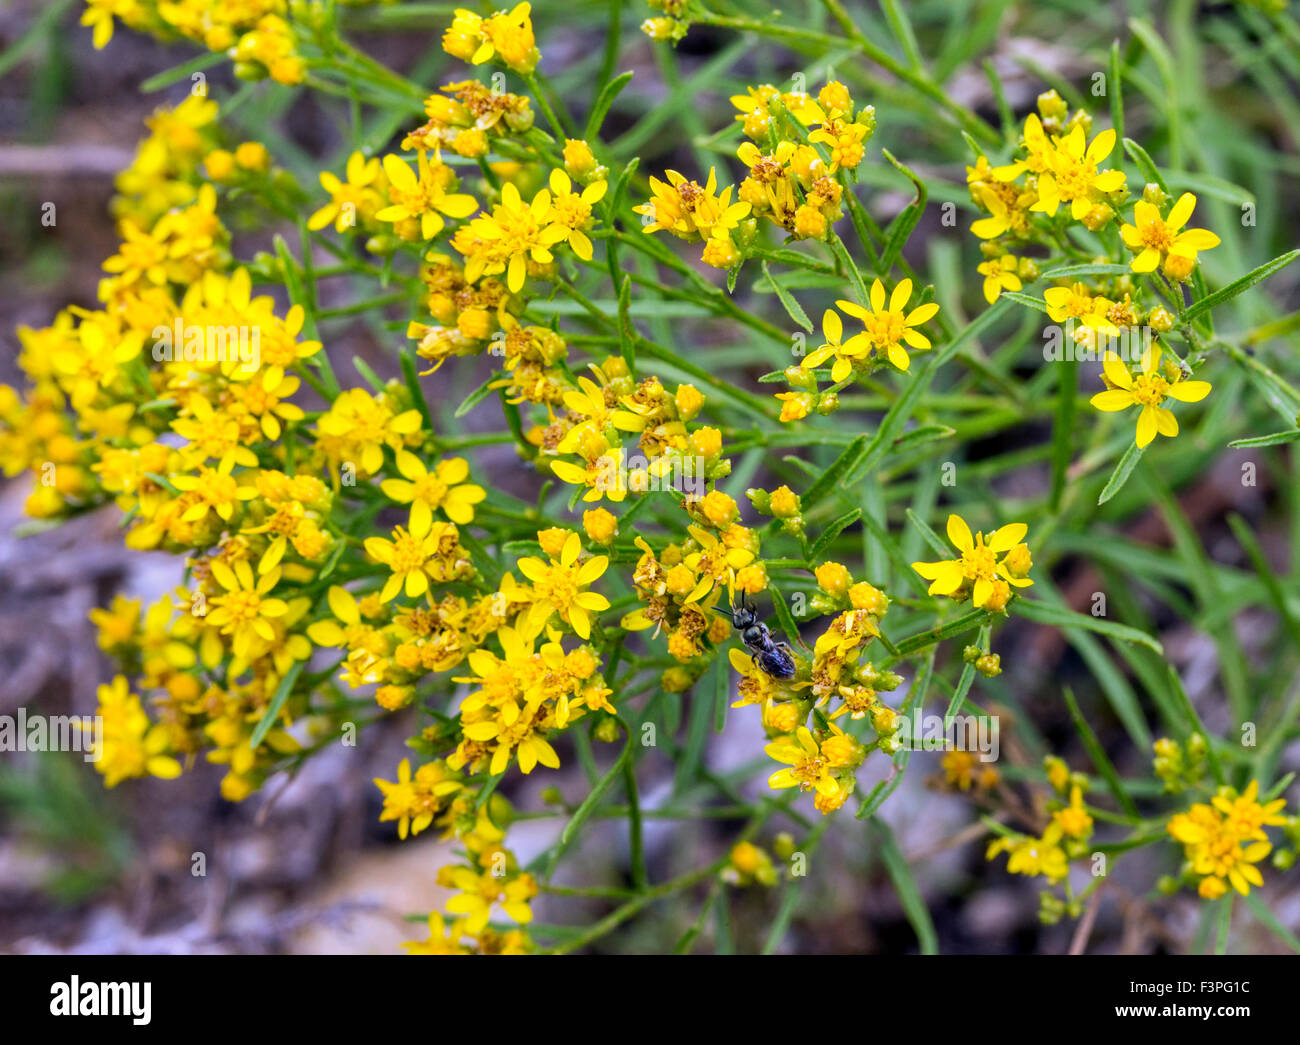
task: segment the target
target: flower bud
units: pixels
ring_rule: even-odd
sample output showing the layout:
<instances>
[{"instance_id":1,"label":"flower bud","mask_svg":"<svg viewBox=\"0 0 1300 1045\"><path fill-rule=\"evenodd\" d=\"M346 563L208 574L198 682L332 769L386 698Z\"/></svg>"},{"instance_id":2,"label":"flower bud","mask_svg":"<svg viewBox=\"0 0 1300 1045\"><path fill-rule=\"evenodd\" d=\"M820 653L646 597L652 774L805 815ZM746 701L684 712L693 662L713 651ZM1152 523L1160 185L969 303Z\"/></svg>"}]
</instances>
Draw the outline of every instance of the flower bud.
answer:
<instances>
[{"instance_id":1,"label":"flower bud","mask_svg":"<svg viewBox=\"0 0 1300 1045\"><path fill-rule=\"evenodd\" d=\"M1147 317L1147 325L1157 332L1162 333L1169 331L1174 326L1175 318L1169 310L1162 306L1157 306L1150 311Z\"/></svg>"}]
</instances>

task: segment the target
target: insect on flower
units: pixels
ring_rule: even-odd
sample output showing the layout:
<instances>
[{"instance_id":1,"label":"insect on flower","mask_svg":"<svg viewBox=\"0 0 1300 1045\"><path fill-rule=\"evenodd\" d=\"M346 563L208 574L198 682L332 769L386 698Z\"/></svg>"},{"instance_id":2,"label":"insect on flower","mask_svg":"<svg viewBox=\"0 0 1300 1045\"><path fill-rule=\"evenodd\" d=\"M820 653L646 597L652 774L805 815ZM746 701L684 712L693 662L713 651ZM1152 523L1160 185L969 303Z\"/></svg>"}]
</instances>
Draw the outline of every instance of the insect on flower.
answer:
<instances>
[{"instance_id":1,"label":"insect on flower","mask_svg":"<svg viewBox=\"0 0 1300 1045\"><path fill-rule=\"evenodd\" d=\"M741 637L760 669L770 676L781 680L793 678L795 674L795 666L793 654L787 643L774 641L766 624L759 620L756 607L747 603L742 590L739 604L733 606L730 616L734 627L741 632ZM726 615L726 611L715 608L716 612Z\"/></svg>"}]
</instances>

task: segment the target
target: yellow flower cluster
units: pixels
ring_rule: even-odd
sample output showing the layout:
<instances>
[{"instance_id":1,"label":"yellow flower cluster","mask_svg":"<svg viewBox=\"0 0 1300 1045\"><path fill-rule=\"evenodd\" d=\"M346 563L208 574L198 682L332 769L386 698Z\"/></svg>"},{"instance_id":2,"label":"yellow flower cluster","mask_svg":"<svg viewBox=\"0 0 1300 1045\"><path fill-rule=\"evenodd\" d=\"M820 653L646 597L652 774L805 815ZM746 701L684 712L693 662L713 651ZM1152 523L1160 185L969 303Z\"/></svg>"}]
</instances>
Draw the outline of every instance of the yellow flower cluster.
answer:
<instances>
[{"instance_id":1,"label":"yellow flower cluster","mask_svg":"<svg viewBox=\"0 0 1300 1045\"><path fill-rule=\"evenodd\" d=\"M1272 847L1264 827L1285 825L1288 819L1280 813L1286 802L1281 797L1265 803L1259 801L1259 783L1254 779L1241 793L1232 788L1222 787L1209 803L1195 803L1185 812L1174 815L1167 824L1168 833L1183 846L1189 873L1197 879L1197 890L1203 898L1213 899L1223 896L1230 887L1242 895L1248 894L1251 886L1263 886L1263 878L1256 865L1271 853Z\"/></svg>"},{"instance_id":2,"label":"yellow flower cluster","mask_svg":"<svg viewBox=\"0 0 1300 1045\"><path fill-rule=\"evenodd\" d=\"M1041 876L1054 885L1066 879L1069 871L1069 861L1085 855L1090 851L1089 844L1095 825L1083 799L1086 781L1079 775L1071 774L1063 761L1050 757L1046 762L1048 780L1057 796L1047 803L1048 822L1040 834L1027 836L1003 828L986 849L986 859L990 861L1003 852L1008 855L1007 869L1009 873L1032 877ZM1044 904L1045 911L1051 909L1051 904Z\"/></svg>"},{"instance_id":3,"label":"yellow flower cluster","mask_svg":"<svg viewBox=\"0 0 1300 1045\"><path fill-rule=\"evenodd\" d=\"M1179 431L1174 415L1160 404L1167 396L1194 403L1211 391L1208 382L1187 380L1190 370L1177 361L1163 377L1157 373L1162 347L1151 339L1173 328L1175 318L1163 301L1143 308L1144 294L1160 292L1180 310L1184 299L1175 286L1192 278L1200 252L1217 246L1220 238L1206 229L1185 228L1196 205L1196 196L1186 191L1162 214L1169 200L1161 184L1149 183L1134 202L1132 223L1119 222L1119 242L1132 253L1130 272L1151 277L1152 289L1121 276L1093 285L1083 281L1061 279L1043 292L1042 308L1055 323L1064 323L1077 348L1105 361L1108 391L1092 398L1092 405L1103 412L1141 405L1136 440L1139 449L1149 444L1157 433L1172 436ZM1129 200L1124 172L1104 166L1116 146L1115 130L1103 130L1089 140L1091 116L1080 109L1072 114L1054 90L1039 96L1037 110L1025 119L1020 157L1004 166L993 166L983 154L966 172L971 199L987 216L971 225L987 260L978 266L986 299L992 304L1005 291L1021 292L1024 282L1040 278L1040 262L1017 253L1035 244L1054 252L1073 248L1064 231L1069 221L1080 222L1089 231L1114 238L1113 227ZM1115 349L1128 348L1130 362L1139 358L1132 344L1142 336L1142 375L1132 380ZM1076 250L1073 261L1106 261L1105 257L1090 259Z\"/></svg>"},{"instance_id":4,"label":"yellow flower cluster","mask_svg":"<svg viewBox=\"0 0 1300 1045\"><path fill-rule=\"evenodd\" d=\"M765 217L795 239L822 239L841 216L844 187L841 172L853 172L865 157L865 145L874 130L874 110L869 106L857 111L845 86L831 80L814 99L804 94L783 93L769 85L761 85L731 99L749 140L740 145L736 155L750 172L735 190L736 202L731 202L733 186L718 191L716 171L711 168L704 186L674 170L666 171L667 182L650 177L651 200L633 209L643 216L643 233L665 230L684 241L705 243L702 260L714 268L731 269L741 264L756 234L756 218Z\"/></svg>"},{"instance_id":5,"label":"yellow flower cluster","mask_svg":"<svg viewBox=\"0 0 1300 1045\"><path fill-rule=\"evenodd\" d=\"M306 65L298 53L293 27L288 20L288 0L136 0L87 0L81 23L92 28L95 48L102 48L112 39L115 19L132 30L148 33L166 41L182 36L217 52L230 52L235 61L236 74L249 79L268 77L288 86L302 81Z\"/></svg>"},{"instance_id":6,"label":"yellow flower cluster","mask_svg":"<svg viewBox=\"0 0 1300 1045\"><path fill-rule=\"evenodd\" d=\"M1007 524L986 537L981 533L972 534L968 525L959 515L949 515L947 530L949 540L961 555L958 559L928 563L922 562L913 563L912 568L930 582L929 594L948 596L960 601L970 598L976 608L1003 613L1015 589L1031 586L1032 582L1027 575L1032 566L1032 558L1024 539L1028 527L1021 523Z\"/></svg>"}]
</instances>

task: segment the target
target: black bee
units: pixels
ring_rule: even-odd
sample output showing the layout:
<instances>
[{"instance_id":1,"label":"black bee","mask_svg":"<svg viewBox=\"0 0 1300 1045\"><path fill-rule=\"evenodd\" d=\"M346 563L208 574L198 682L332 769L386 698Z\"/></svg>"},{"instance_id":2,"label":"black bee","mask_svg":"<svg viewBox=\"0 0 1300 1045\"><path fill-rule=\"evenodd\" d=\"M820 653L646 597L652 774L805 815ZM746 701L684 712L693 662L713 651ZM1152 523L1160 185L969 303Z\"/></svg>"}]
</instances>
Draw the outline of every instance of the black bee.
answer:
<instances>
[{"instance_id":1,"label":"black bee","mask_svg":"<svg viewBox=\"0 0 1300 1045\"><path fill-rule=\"evenodd\" d=\"M773 678L783 680L793 678L796 670L792 651L786 643L774 641L767 626L759 620L756 608L746 602L742 591L739 604L733 606L731 614L733 626L741 633L741 637L760 669Z\"/></svg>"}]
</instances>

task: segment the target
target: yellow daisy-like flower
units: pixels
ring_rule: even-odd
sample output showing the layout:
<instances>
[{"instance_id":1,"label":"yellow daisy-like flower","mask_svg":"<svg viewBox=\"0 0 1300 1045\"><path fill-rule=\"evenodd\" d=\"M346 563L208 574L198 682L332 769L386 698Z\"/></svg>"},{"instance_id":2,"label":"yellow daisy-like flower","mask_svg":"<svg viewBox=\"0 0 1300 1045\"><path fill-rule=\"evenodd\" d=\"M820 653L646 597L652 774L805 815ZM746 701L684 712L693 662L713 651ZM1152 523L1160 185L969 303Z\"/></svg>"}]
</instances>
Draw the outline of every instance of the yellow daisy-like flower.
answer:
<instances>
[{"instance_id":1,"label":"yellow daisy-like flower","mask_svg":"<svg viewBox=\"0 0 1300 1045\"><path fill-rule=\"evenodd\" d=\"M364 549L374 559L390 568L391 574L380 593L381 602L389 602L403 590L408 598L419 598L429 590L429 576L426 566L437 556L443 535L438 528L427 525L423 532L417 532L412 520L410 529L399 526L392 531L391 539L371 537L364 541Z\"/></svg>"},{"instance_id":2,"label":"yellow daisy-like flower","mask_svg":"<svg viewBox=\"0 0 1300 1045\"><path fill-rule=\"evenodd\" d=\"M701 549L685 556L682 563L690 575L698 579L683 601L688 604L702 600L719 584L726 584L733 600L737 572L754 561L755 553L746 547L729 546L711 533L696 526L690 526L687 531Z\"/></svg>"},{"instance_id":3,"label":"yellow daisy-like flower","mask_svg":"<svg viewBox=\"0 0 1300 1045\"><path fill-rule=\"evenodd\" d=\"M647 234L663 229L684 240L708 239L718 231L728 232L750 213L751 204L747 202L730 203L732 187L728 186L719 195L716 191L716 171L711 167L706 184L702 186L674 170L666 170L667 183L650 176L652 196L649 201L634 208L635 212L652 219L642 229Z\"/></svg>"},{"instance_id":4,"label":"yellow daisy-like flower","mask_svg":"<svg viewBox=\"0 0 1300 1045\"><path fill-rule=\"evenodd\" d=\"M1074 283L1069 286L1057 286L1048 288L1042 293L1049 317L1056 323L1063 323L1070 319L1080 319L1088 325L1100 325L1107 322L1105 315L1112 303L1108 299L1094 294L1084 283Z\"/></svg>"},{"instance_id":5,"label":"yellow daisy-like flower","mask_svg":"<svg viewBox=\"0 0 1300 1045\"><path fill-rule=\"evenodd\" d=\"M221 462L216 468L200 467L196 475L178 475L171 478L172 485L183 492L193 492L199 499L180 516L185 523L203 520L211 509L224 521L230 520L239 502L253 499L258 494L254 487L240 485L237 479L230 474L234 463L228 459Z\"/></svg>"},{"instance_id":6,"label":"yellow daisy-like flower","mask_svg":"<svg viewBox=\"0 0 1300 1045\"><path fill-rule=\"evenodd\" d=\"M1283 798L1264 804L1258 802L1258 781L1252 781L1244 793L1238 794L1230 789L1223 789L1209 804L1197 803L1185 812L1174 815L1167 825L1168 832L1183 846L1192 871L1203 877L1198 885L1198 893L1205 899L1216 899L1226 894L1229 886L1242 895L1248 895L1251 886L1263 886L1263 877L1255 865L1268 856L1272 847L1262 827L1284 825L1287 819L1279 814L1286 802Z\"/></svg>"},{"instance_id":7,"label":"yellow daisy-like flower","mask_svg":"<svg viewBox=\"0 0 1300 1045\"><path fill-rule=\"evenodd\" d=\"M1003 290L1018 291L1022 289L1022 283L1017 273L1017 259L1011 255L1003 255L999 258L993 259L978 266L976 271L984 277L982 288L987 302L991 304L997 301Z\"/></svg>"},{"instance_id":8,"label":"yellow daisy-like flower","mask_svg":"<svg viewBox=\"0 0 1300 1045\"><path fill-rule=\"evenodd\" d=\"M268 643L275 642L277 635L273 621L289 612L289 605L282 600L268 596L280 581L282 570L277 567L256 576L247 561L237 561L233 567L215 558L210 564L212 575L226 592L211 599L212 609L206 618L209 624L220 629L222 633L232 636L232 649L237 659L246 660L255 639L259 638Z\"/></svg>"},{"instance_id":9,"label":"yellow daisy-like flower","mask_svg":"<svg viewBox=\"0 0 1300 1045\"><path fill-rule=\"evenodd\" d=\"M1142 407L1137 421L1135 441L1139 448L1146 447L1159 434L1171 437L1178 435L1179 425L1173 413L1161 405L1168 397L1183 402L1199 402L1211 392L1211 383L1201 380L1167 380L1160 368L1161 349L1154 343L1144 355L1140 374L1134 375L1115 353L1108 353L1103 360L1104 375L1113 387L1093 396L1090 401L1095 408L1107 412L1120 411L1136 405Z\"/></svg>"},{"instance_id":10,"label":"yellow daisy-like flower","mask_svg":"<svg viewBox=\"0 0 1300 1045\"><path fill-rule=\"evenodd\" d=\"M1026 171L1040 176L1048 170L1051 152L1055 147L1053 140L1048 137L1037 113L1031 113L1026 117L1023 134L1023 145L1027 154L1025 159L992 169L991 174L998 182L1010 182ZM981 165L980 170L982 174L985 165Z\"/></svg>"},{"instance_id":11,"label":"yellow daisy-like flower","mask_svg":"<svg viewBox=\"0 0 1300 1045\"><path fill-rule=\"evenodd\" d=\"M431 472L415 454L400 449L395 455L398 470L406 479L387 479L380 485L383 493L396 502L411 505L410 528L412 534L421 536L428 532L432 523L433 511L441 509L452 522L462 525L473 522L474 506L485 499L486 493L482 487L464 481L469 477L469 465L463 458L455 457L438 462Z\"/></svg>"},{"instance_id":12,"label":"yellow daisy-like flower","mask_svg":"<svg viewBox=\"0 0 1300 1045\"><path fill-rule=\"evenodd\" d=\"M417 835L431 824L434 818L446 805L449 797L462 789L463 785L458 776L441 761L430 762L420 766L413 778L409 759L403 759L398 768L398 779L395 783L374 777L374 782L383 794L384 804L379 821L398 820L399 838Z\"/></svg>"},{"instance_id":13,"label":"yellow daisy-like flower","mask_svg":"<svg viewBox=\"0 0 1300 1045\"><path fill-rule=\"evenodd\" d=\"M380 175L381 167L377 157L367 160L360 151L354 151L348 161L343 182L331 172L322 172L319 177L320 184L331 196L330 202L315 212L308 220L308 229L319 230L332 222L340 235L350 228L356 228L362 216L374 213L382 202L374 186Z\"/></svg>"},{"instance_id":14,"label":"yellow daisy-like flower","mask_svg":"<svg viewBox=\"0 0 1300 1045\"><path fill-rule=\"evenodd\" d=\"M532 921L532 912L528 902L538 893L536 885L530 874L523 874L507 882L489 872L480 874L463 867L450 868L450 884L462 891L447 901L445 908L448 913L465 916L465 931L473 936L487 927L492 907L498 904L509 917L522 925Z\"/></svg>"},{"instance_id":15,"label":"yellow daisy-like flower","mask_svg":"<svg viewBox=\"0 0 1300 1045\"><path fill-rule=\"evenodd\" d=\"M839 300L835 303L841 311L860 320L864 326L864 332L875 355L886 357L897 369L906 372L911 363L903 343L918 351L929 349L932 345L928 338L913 328L930 320L939 312L939 304L932 302L920 305L909 312L903 312L913 291L912 279L905 279L899 282L890 296L886 308L886 293L881 280L875 279L870 290L870 311L850 301Z\"/></svg>"},{"instance_id":16,"label":"yellow daisy-like flower","mask_svg":"<svg viewBox=\"0 0 1300 1045\"><path fill-rule=\"evenodd\" d=\"M390 205L380 210L375 216L380 221L396 223L419 218L421 236L427 241L436 237L445 226L444 216L457 219L469 217L478 207L477 201L469 194L449 193L447 189L455 177L451 169L442 163L431 164L422 150L417 157L418 174L396 154L387 154L383 160L383 170L388 179Z\"/></svg>"},{"instance_id":17,"label":"yellow daisy-like flower","mask_svg":"<svg viewBox=\"0 0 1300 1045\"><path fill-rule=\"evenodd\" d=\"M168 746L168 733L161 724L151 724L139 696L131 692L126 678L118 674L111 683L99 685L96 715L102 724L101 740L90 744L97 771L103 774L105 786L112 788L123 780L148 775L163 779L173 779L181 774L182 768L178 761L164 753Z\"/></svg>"},{"instance_id":18,"label":"yellow daisy-like flower","mask_svg":"<svg viewBox=\"0 0 1300 1045\"><path fill-rule=\"evenodd\" d=\"M577 381L581 391L565 390L563 403L569 410L585 419L591 430L598 433L611 425L617 430L625 432L642 432L646 426L646 420L643 416L628 410L611 407L607 401L605 389L587 377L579 375ZM576 426L557 447L559 453L579 452L588 431L577 431L580 426Z\"/></svg>"},{"instance_id":19,"label":"yellow daisy-like flower","mask_svg":"<svg viewBox=\"0 0 1300 1045\"><path fill-rule=\"evenodd\" d=\"M858 333L847 341L843 341L843 325L839 314L828 308L824 313L822 325L825 343L805 357L801 364L801 369L812 370L831 356L835 355L835 362L832 367L832 380L838 383L848 378L855 360L867 357L871 351L871 340L865 332Z\"/></svg>"},{"instance_id":20,"label":"yellow daisy-like flower","mask_svg":"<svg viewBox=\"0 0 1300 1045\"><path fill-rule=\"evenodd\" d=\"M407 941L402 944L408 955L468 955L474 952L459 942L463 934L461 922L454 920L448 922L440 912L431 912L428 917L429 937L422 941Z\"/></svg>"},{"instance_id":21,"label":"yellow daisy-like flower","mask_svg":"<svg viewBox=\"0 0 1300 1045\"><path fill-rule=\"evenodd\" d=\"M969 585L975 607L999 610L1005 606L1009 591L1006 587L1030 587L1034 583L1025 576L1029 567L1027 548L1023 554L1018 551L1027 532L1026 523L1006 524L987 537L978 532L973 535L967 523L959 516L950 514L947 524L947 537L960 553L959 559L934 562L914 562L911 567L923 577L932 582L928 590L931 595L956 595Z\"/></svg>"},{"instance_id":22,"label":"yellow daisy-like flower","mask_svg":"<svg viewBox=\"0 0 1300 1045\"><path fill-rule=\"evenodd\" d=\"M1047 169L1039 176L1037 190L1040 198L1030 209L1054 216L1062 202L1070 202L1072 218L1077 221L1085 217L1095 204L1098 196L1123 190L1126 178L1121 170L1112 169L1099 172L1097 168L1113 151L1117 136L1113 129L1102 130L1085 149L1086 136L1082 126L1077 124L1065 138L1046 153Z\"/></svg>"},{"instance_id":23,"label":"yellow daisy-like flower","mask_svg":"<svg viewBox=\"0 0 1300 1045\"><path fill-rule=\"evenodd\" d=\"M794 735L782 738L765 746L764 750L771 758L789 767L777 771L769 777L769 786L775 789L798 787L802 790L814 790L828 798L837 796L842 787L832 774L833 764L824 753L806 726L800 726Z\"/></svg>"},{"instance_id":24,"label":"yellow daisy-like flower","mask_svg":"<svg viewBox=\"0 0 1300 1045\"><path fill-rule=\"evenodd\" d=\"M1041 838L1018 836L1014 838L1001 837L991 842L986 851L986 859L992 861L1000 852L1009 853L1007 868L1009 873L1031 876L1041 875L1053 883L1063 880L1068 872L1068 859L1060 843L1064 833L1060 824L1054 820L1047 828Z\"/></svg>"},{"instance_id":25,"label":"yellow daisy-like flower","mask_svg":"<svg viewBox=\"0 0 1300 1045\"><path fill-rule=\"evenodd\" d=\"M575 532L570 532L561 548L559 558L545 560L535 556L524 557L518 560L519 571L533 583L535 602L529 610L529 631L535 633L556 613L584 640L591 635L591 613L609 609L610 603L604 595L583 590L605 573L610 562L607 555L594 556L584 563L578 562L582 549L581 537Z\"/></svg>"},{"instance_id":26,"label":"yellow daisy-like flower","mask_svg":"<svg viewBox=\"0 0 1300 1045\"><path fill-rule=\"evenodd\" d=\"M488 244L491 252L475 251L467 257L465 277L468 282L475 282L495 257L504 259L508 287L512 293L519 293L526 279L528 261L543 265L551 263L553 258L550 247L570 237L570 230L562 224L552 224L552 199L549 190L541 189L529 204L524 202L517 187L511 182L502 187L500 204L493 208L491 214L474 219L469 228L473 235Z\"/></svg>"},{"instance_id":27,"label":"yellow daisy-like flower","mask_svg":"<svg viewBox=\"0 0 1300 1045\"><path fill-rule=\"evenodd\" d=\"M591 261L594 247L584 231L591 223L592 207L606 195L607 182L603 179L593 181L583 189L580 194L573 191L571 180L563 170L553 169L549 178L549 186L553 195L548 219L552 224L565 230L567 242L577 256L584 261Z\"/></svg>"},{"instance_id":28,"label":"yellow daisy-like flower","mask_svg":"<svg viewBox=\"0 0 1300 1045\"><path fill-rule=\"evenodd\" d=\"M1181 195L1171 209L1167 218L1162 219L1158 207L1144 200L1137 201L1134 206L1134 224L1123 224L1120 231L1124 244L1138 254L1129 265L1134 272L1150 272L1173 257L1186 259L1188 272L1197 259L1199 251L1211 249L1220 243L1219 237L1205 228L1184 229L1196 205L1196 196L1188 192Z\"/></svg>"}]
</instances>

